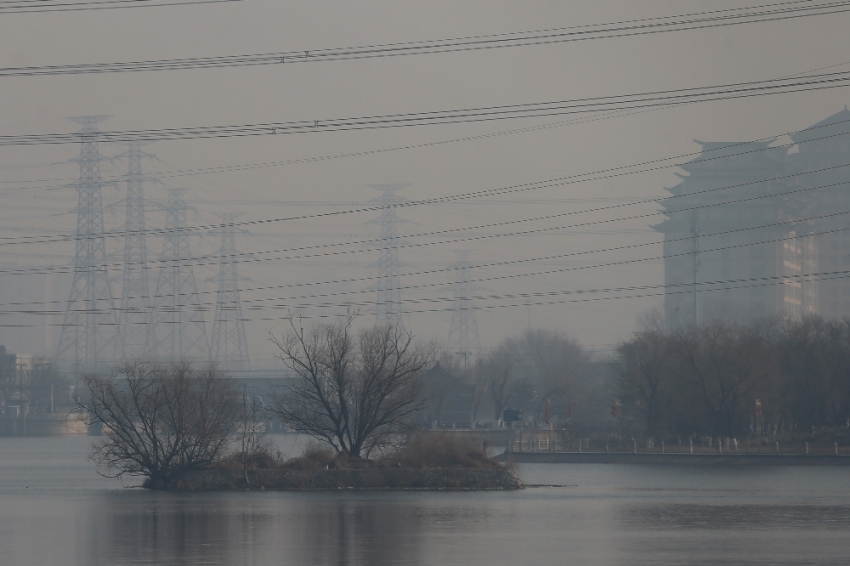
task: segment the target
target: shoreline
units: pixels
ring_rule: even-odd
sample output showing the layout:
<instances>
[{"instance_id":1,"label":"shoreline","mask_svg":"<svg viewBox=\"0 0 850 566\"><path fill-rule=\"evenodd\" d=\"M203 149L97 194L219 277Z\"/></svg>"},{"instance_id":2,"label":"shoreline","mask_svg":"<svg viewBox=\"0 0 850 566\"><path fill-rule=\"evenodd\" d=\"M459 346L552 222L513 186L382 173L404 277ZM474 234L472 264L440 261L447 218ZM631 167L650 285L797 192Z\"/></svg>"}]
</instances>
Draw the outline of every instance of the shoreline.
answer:
<instances>
[{"instance_id":1,"label":"shoreline","mask_svg":"<svg viewBox=\"0 0 850 566\"><path fill-rule=\"evenodd\" d=\"M275 491L403 490L430 491L485 491L522 489L523 485L518 476L506 468L473 469L455 468L432 468L426 469L396 468L365 468L367 469L273 470L248 470L248 484L241 470L203 470L189 473L167 490L174 491L233 491L252 490Z\"/></svg>"},{"instance_id":2,"label":"shoreline","mask_svg":"<svg viewBox=\"0 0 850 566\"><path fill-rule=\"evenodd\" d=\"M548 463L559 464L622 464L645 465L750 466L850 466L850 456L820 455L728 454L647 454L588 452L562 452L510 453L506 452L494 457L496 461L505 462L512 458L518 464Z\"/></svg>"}]
</instances>

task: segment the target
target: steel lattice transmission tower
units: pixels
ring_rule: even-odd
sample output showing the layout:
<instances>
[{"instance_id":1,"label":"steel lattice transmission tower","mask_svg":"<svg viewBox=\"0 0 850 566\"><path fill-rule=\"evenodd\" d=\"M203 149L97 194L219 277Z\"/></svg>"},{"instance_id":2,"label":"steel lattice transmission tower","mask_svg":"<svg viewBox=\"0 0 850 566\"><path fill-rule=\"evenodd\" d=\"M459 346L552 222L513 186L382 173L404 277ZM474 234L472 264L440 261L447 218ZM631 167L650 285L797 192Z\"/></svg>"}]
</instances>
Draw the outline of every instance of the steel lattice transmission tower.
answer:
<instances>
[{"instance_id":1,"label":"steel lattice transmission tower","mask_svg":"<svg viewBox=\"0 0 850 566\"><path fill-rule=\"evenodd\" d=\"M147 328L145 352L147 359L174 362L209 361L209 351L202 306L192 267L189 237L186 230L187 206L184 200L185 189L170 189L166 209L166 222L160 268L155 292L152 298L150 319Z\"/></svg>"},{"instance_id":2,"label":"steel lattice transmission tower","mask_svg":"<svg viewBox=\"0 0 850 566\"><path fill-rule=\"evenodd\" d=\"M211 349L212 359L217 362L222 369L231 370L250 370L250 365L240 295L238 287L240 280L237 270L235 236L236 229L233 223L236 214L219 215L222 220L221 235L220 266L218 280L218 291L212 335Z\"/></svg>"},{"instance_id":3,"label":"steel lattice transmission tower","mask_svg":"<svg viewBox=\"0 0 850 566\"><path fill-rule=\"evenodd\" d=\"M117 317L106 266L102 194L101 159L98 143L98 124L108 118L107 116L88 116L71 119L80 125L81 150L78 159L80 173L76 189L78 193L76 247L73 282L62 326L56 358L61 361L73 361L75 373L107 370L109 364L124 358Z\"/></svg>"},{"instance_id":4,"label":"steel lattice transmission tower","mask_svg":"<svg viewBox=\"0 0 850 566\"><path fill-rule=\"evenodd\" d=\"M370 223L378 223L380 227L380 238L378 244L379 253L378 270L378 281L376 287L376 324L380 326L392 325L397 327L402 325L400 290L400 264L398 255L399 239L397 235L397 226L402 220L397 216L396 207L406 201L395 193L408 185L404 184L369 185L383 194L370 202L383 206L380 217Z\"/></svg>"},{"instance_id":5,"label":"steel lattice transmission tower","mask_svg":"<svg viewBox=\"0 0 850 566\"><path fill-rule=\"evenodd\" d=\"M142 170L142 159L145 155L141 149L141 141L131 141L126 155L128 162L126 208L126 217L124 229L124 257L121 305L119 315L119 320L125 356L129 359L137 359L144 355L148 326L150 322L149 297L149 284L147 274L147 256L145 226L145 208L144 187L145 177Z\"/></svg>"},{"instance_id":6,"label":"steel lattice transmission tower","mask_svg":"<svg viewBox=\"0 0 850 566\"><path fill-rule=\"evenodd\" d=\"M459 251L457 261L449 267L455 271L455 281L448 289L453 292L452 316L448 341L448 348L451 353L460 356L465 368L468 373L469 358L479 356L481 349L473 299L473 293L481 288L470 281L471 264L468 258L469 251Z\"/></svg>"}]
</instances>

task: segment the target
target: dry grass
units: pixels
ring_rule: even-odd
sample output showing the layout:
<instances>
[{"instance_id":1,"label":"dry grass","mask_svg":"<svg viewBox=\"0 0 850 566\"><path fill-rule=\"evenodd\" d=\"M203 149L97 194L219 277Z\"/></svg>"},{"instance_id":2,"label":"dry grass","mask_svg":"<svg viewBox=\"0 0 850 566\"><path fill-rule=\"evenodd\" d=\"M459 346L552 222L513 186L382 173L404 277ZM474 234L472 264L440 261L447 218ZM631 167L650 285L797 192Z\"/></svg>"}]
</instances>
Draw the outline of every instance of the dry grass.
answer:
<instances>
[{"instance_id":1,"label":"dry grass","mask_svg":"<svg viewBox=\"0 0 850 566\"><path fill-rule=\"evenodd\" d=\"M451 434L425 434L414 438L399 450L382 459L382 464L389 464L402 467L420 469L431 468L495 469L501 467L499 463L492 461L485 452L483 447L469 438Z\"/></svg>"},{"instance_id":2,"label":"dry grass","mask_svg":"<svg viewBox=\"0 0 850 566\"><path fill-rule=\"evenodd\" d=\"M275 457L268 452L259 453L249 464L248 468L252 470L284 469L293 470L312 470L331 469L350 470L374 468L441 469L496 469L504 466L489 459L483 447L471 439L447 433L428 434L415 436L406 444L388 455L376 460L357 458L350 458L336 454L331 447L317 443L310 443L302 455L285 461ZM236 453L210 467L221 470L241 470L244 466Z\"/></svg>"},{"instance_id":3,"label":"dry grass","mask_svg":"<svg viewBox=\"0 0 850 566\"><path fill-rule=\"evenodd\" d=\"M248 469L255 470L274 469L280 467L280 461L279 457L272 454L270 450L262 450L250 458L247 464ZM226 457L213 463L208 469L229 470L240 470L244 468L244 464L239 453L231 453Z\"/></svg>"},{"instance_id":4,"label":"dry grass","mask_svg":"<svg viewBox=\"0 0 850 566\"><path fill-rule=\"evenodd\" d=\"M316 470L331 466L335 462L337 458L335 453L331 447L310 442L305 451L301 456L287 460L281 467L294 470Z\"/></svg>"}]
</instances>

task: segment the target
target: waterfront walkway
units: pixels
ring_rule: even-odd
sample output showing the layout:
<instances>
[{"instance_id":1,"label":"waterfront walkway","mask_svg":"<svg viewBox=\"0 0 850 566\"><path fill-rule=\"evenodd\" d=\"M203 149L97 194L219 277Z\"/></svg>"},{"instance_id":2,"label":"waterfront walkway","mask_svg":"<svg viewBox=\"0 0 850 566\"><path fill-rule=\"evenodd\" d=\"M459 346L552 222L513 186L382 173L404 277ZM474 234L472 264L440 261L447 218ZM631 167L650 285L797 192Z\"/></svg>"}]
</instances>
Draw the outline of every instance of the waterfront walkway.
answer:
<instances>
[{"instance_id":1,"label":"waterfront walkway","mask_svg":"<svg viewBox=\"0 0 850 566\"><path fill-rule=\"evenodd\" d=\"M802 465L813 466L850 466L850 456L844 455L764 454L710 454L706 453L696 454L627 453L623 452L612 453L598 452L515 452L500 454L494 458L499 461L507 461L512 458L516 463L610 464L628 464L651 465L663 464L676 465L775 465L798 466Z\"/></svg>"}]
</instances>

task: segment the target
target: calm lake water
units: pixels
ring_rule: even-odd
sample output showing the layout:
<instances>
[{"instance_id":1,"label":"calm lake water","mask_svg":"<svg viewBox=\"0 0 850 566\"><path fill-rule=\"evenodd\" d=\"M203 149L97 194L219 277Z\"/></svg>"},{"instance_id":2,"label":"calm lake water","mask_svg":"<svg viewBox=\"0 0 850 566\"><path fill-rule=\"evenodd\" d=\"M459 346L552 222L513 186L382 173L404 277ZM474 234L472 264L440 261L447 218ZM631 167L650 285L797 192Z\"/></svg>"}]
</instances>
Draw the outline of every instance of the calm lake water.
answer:
<instances>
[{"instance_id":1,"label":"calm lake water","mask_svg":"<svg viewBox=\"0 0 850 566\"><path fill-rule=\"evenodd\" d=\"M395 492L169 494L124 488L118 481L101 478L86 455L92 439L83 437L47 438L0 438L0 564L5 565L356 565L707 564L850 564L850 468L762 467L750 469L600 465L526 465L519 471L527 483L567 486L529 489L518 492L447 493Z\"/></svg>"}]
</instances>

